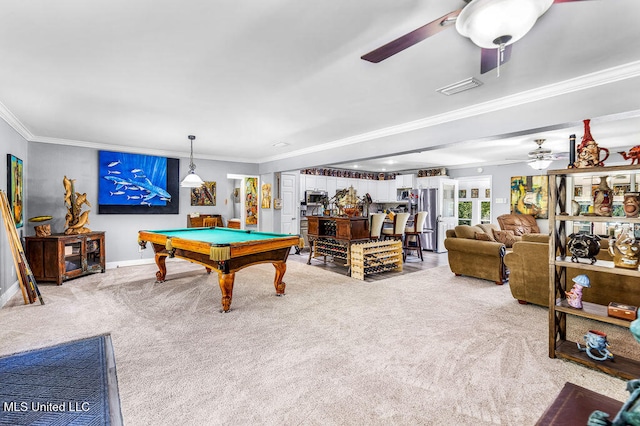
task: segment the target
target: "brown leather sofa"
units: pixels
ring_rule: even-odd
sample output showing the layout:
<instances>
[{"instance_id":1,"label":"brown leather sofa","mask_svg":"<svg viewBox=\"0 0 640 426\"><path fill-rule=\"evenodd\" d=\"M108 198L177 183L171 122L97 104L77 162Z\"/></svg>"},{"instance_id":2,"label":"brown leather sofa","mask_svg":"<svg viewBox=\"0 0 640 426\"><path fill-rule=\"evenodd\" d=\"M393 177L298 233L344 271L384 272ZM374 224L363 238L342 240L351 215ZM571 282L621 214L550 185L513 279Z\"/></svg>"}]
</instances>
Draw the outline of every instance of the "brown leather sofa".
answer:
<instances>
[{"instance_id":1,"label":"brown leather sofa","mask_svg":"<svg viewBox=\"0 0 640 426\"><path fill-rule=\"evenodd\" d=\"M541 232L534 216L522 214L505 214L497 217L497 222L502 230L512 230L516 236L521 236L527 234L536 234Z\"/></svg>"},{"instance_id":2,"label":"brown leather sofa","mask_svg":"<svg viewBox=\"0 0 640 426\"><path fill-rule=\"evenodd\" d=\"M500 230L497 226L492 224L474 225L461 225L446 231L446 237L444 244L448 252L448 261L451 271L457 275L463 275L493 281L500 285L507 281L508 275L504 262L504 256L506 252L505 244L496 241L493 237L493 230ZM488 236L483 239L478 239L480 233Z\"/></svg>"},{"instance_id":3,"label":"brown leather sofa","mask_svg":"<svg viewBox=\"0 0 640 426\"><path fill-rule=\"evenodd\" d=\"M549 303L549 237L545 235L523 235L522 240L514 243L511 251L505 255L504 261L509 271L509 284L513 297L521 303L531 303L547 307ZM582 269L567 268L567 290L573 286L571 279L578 275L585 274L590 278L591 287L597 287L597 291L590 291L590 287L583 290L583 300L607 306L611 301L640 306L640 278L609 274L605 272L593 271L586 271ZM597 258L603 260L613 260L608 252L608 240L604 239L601 242L601 249ZM612 280L617 281L615 286L607 286Z\"/></svg>"}]
</instances>

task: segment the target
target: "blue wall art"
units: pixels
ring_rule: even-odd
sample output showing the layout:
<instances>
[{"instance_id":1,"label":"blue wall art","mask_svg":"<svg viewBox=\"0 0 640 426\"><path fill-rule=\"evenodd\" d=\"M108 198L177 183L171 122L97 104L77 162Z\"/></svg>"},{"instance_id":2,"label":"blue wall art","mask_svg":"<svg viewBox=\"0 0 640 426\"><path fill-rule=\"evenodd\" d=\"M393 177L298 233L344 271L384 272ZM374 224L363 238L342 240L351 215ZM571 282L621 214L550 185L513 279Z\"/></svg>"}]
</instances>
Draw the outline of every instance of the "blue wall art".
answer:
<instances>
[{"instance_id":1,"label":"blue wall art","mask_svg":"<svg viewBox=\"0 0 640 426\"><path fill-rule=\"evenodd\" d=\"M146 155L107 151L99 151L99 172L98 213L103 214L179 214L179 159Z\"/></svg>"}]
</instances>

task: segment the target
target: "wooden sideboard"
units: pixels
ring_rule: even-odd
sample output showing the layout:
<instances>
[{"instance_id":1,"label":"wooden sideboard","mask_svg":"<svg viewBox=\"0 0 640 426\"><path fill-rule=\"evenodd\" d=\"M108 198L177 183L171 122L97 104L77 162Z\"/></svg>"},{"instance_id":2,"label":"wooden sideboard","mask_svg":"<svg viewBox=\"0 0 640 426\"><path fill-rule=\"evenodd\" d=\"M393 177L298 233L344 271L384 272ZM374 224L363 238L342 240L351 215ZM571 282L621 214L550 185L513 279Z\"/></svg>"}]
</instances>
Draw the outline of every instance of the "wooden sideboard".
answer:
<instances>
[{"instance_id":1,"label":"wooden sideboard","mask_svg":"<svg viewBox=\"0 0 640 426\"><path fill-rule=\"evenodd\" d=\"M105 272L105 232L97 231L84 234L73 235L55 234L44 237L25 237L26 255L33 274L37 282L41 281L45 282L49 281L56 282L59 286L64 281L91 273Z\"/></svg>"},{"instance_id":2,"label":"wooden sideboard","mask_svg":"<svg viewBox=\"0 0 640 426\"><path fill-rule=\"evenodd\" d=\"M322 216L307 216L308 231L308 237L310 250L309 258L307 264L311 264L311 258L322 257L325 263L328 255L335 259L345 260L345 266L350 266L350 247L353 242L367 240L370 238L369 218L365 217L344 217ZM348 272L350 275L350 268Z\"/></svg>"},{"instance_id":3,"label":"wooden sideboard","mask_svg":"<svg viewBox=\"0 0 640 426\"><path fill-rule=\"evenodd\" d=\"M192 217L189 213L187 216L187 228L198 227L202 227L204 226L203 222L205 218L212 218L217 221L214 226L224 227L223 218L222 220L222 215L216 214L201 214L197 216Z\"/></svg>"}]
</instances>

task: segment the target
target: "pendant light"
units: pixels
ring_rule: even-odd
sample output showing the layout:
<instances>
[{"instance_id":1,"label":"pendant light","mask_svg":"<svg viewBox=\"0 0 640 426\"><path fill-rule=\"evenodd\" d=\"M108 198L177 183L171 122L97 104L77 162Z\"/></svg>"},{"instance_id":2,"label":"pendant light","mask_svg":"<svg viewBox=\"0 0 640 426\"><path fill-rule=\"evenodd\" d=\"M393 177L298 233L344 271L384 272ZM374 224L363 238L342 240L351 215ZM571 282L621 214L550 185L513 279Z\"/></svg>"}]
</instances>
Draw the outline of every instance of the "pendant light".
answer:
<instances>
[{"instance_id":1,"label":"pendant light","mask_svg":"<svg viewBox=\"0 0 640 426\"><path fill-rule=\"evenodd\" d=\"M188 138L191 142L191 152L190 157L189 172L186 176L181 182L180 186L183 187L196 188L202 186L204 182L195 172L196 167L193 161L193 141L196 137L193 135L189 135Z\"/></svg>"}]
</instances>

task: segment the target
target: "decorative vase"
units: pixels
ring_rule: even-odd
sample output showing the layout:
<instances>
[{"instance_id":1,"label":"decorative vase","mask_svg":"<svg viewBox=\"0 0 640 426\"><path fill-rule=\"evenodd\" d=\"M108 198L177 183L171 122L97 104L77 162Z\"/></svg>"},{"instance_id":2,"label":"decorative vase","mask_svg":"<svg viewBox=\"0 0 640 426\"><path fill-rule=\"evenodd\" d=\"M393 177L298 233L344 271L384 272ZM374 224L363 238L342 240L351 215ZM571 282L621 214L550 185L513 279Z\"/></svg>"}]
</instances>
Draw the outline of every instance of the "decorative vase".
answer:
<instances>
[{"instance_id":1,"label":"decorative vase","mask_svg":"<svg viewBox=\"0 0 640 426\"><path fill-rule=\"evenodd\" d=\"M584 134L581 142L577 149L577 159L573 165L576 168L599 167L604 166L604 161L609 157L609 150L606 148L599 148L592 136L590 130L590 120L586 119L584 121ZM600 158L601 151L605 154L604 158Z\"/></svg>"},{"instance_id":2,"label":"decorative vase","mask_svg":"<svg viewBox=\"0 0 640 426\"><path fill-rule=\"evenodd\" d=\"M606 177L604 175L601 179L600 183L594 192L593 201L594 199L594 213L599 216L612 216L612 190L608 185L606 181Z\"/></svg>"},{"instance_id":3,"label":"decorative vase","mask_svg":"<svg viewBox=\"0 0 640 426\"><path fill-rule=\"evenodd\" d=\"M580 205L577 201L573 200L571 202L571 215L574 216L578 216L580 213L581 209Z\"/></svg>"},{"instance_id":4,"label":"decorative vase","mask_svg":"<svg viewBox=\"0 0 640 426\"><path fill-rule=\"evenodd\" d=\"M609 246L609 252L613 259L615 267L630 269L637 269L639 264L640 244L636 241L633 233L630 229L630 224L622 224L622 229L616 239L610 239Z\"/></svg>"},{"instance_id":5,"label":"decorative vase","mask_svg":"<svg viewBox=\"0 0 640 426\"><path fill-rule=\"evenodd\" d=\"M639 216L640 212L640 193L636 192L624 193L623 209L627 218L635 218Z\"/></svg>"}]
</instances>

